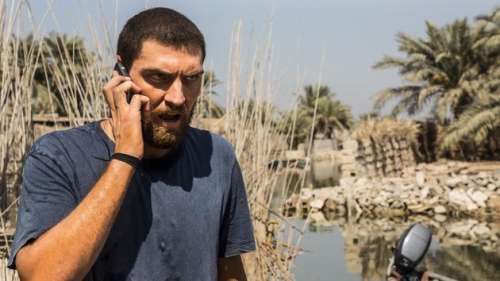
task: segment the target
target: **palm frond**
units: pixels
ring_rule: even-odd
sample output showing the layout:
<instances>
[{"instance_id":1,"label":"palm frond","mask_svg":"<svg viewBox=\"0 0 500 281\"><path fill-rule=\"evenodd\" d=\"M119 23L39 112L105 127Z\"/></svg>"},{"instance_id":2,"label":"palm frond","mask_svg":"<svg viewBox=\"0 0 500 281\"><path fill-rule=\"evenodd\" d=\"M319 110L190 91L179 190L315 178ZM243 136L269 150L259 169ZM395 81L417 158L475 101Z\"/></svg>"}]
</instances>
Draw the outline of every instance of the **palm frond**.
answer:
<instances>
[{"instance_id":1,"label":"palm frond","mask_svg":"<svg viewBox=\"0 0 500 281\"><path fill-rule=\"evenodd\" d=\"M465 139L473 139L476 143L480 143L485 140L488 135L488 132L498 130L500 129L500 119L497 117L500 116L500 98L496 97L490 97L489 100L485 100L478 102L463 114L460 119L453 123L446 131L440 143L440 149L445 150L457 145Z\"/></svg>"},{"instance_id":2,"label":"palm frond","mask_svg":"<svg viewBox=\"0 0 500 281\"><path fill-rule=\"evenodd\" d=\"M405 97L408 95L414 94L420 92L421 88L420 86L410 85L406 86L405 86L394 88L390 88L380 92L375 95L374 100L374 111L378 112L382 109L385 104L390 100L395 99L393 98Z\"/></svg>"}]
</instances>

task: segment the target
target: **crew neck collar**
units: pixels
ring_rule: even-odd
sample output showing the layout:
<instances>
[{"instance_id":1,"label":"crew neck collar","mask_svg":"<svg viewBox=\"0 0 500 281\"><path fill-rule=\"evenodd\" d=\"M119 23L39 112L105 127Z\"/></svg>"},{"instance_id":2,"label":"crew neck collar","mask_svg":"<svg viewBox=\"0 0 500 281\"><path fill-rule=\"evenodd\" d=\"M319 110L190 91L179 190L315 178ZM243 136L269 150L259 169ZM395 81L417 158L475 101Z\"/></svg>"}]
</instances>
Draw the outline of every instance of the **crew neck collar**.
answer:
<instances>
[{"instance_id":1,"label":"crew neck collar","mask_svg":"<svg viewBox=\"0 0 500 281\"><path fill-rule=\"evenodd\" d=\"M158 158L145 158L141 160L145 164L155 166L159 164L164 162L165 160L170 161L174 161L180 157L184 148L185 142L187 137L186 135L182 141L174 151ZM104 160L109 161L112 155L115 148L115 142L109 137L101 126L101 122L106 119L100 119L102 120L92 122L89 126L93 127L102 138L106 145L108 149L108 154L106 159L102 159L102 155L94 155L94 157ZM189 132L189 127L188 130Z\"/></svg>"}]
</instances>

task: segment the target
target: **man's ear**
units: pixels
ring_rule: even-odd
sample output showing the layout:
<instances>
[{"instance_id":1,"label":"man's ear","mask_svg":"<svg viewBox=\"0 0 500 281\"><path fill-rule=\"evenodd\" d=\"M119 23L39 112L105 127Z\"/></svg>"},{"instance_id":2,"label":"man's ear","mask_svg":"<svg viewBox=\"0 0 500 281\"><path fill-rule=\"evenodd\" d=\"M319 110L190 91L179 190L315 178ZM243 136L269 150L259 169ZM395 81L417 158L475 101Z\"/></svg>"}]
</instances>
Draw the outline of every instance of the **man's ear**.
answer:
<instances>
[{"instance_id":1,"label":"man's ear","mask_svg":"<svg viewBox=\"0 0 500 281\"><path fill-rule=\"evenodd\" d=\"M118 54L117 53L116 58L117 62L123 63L123 62L120 55Z\"/></svg>"}]
</instances>

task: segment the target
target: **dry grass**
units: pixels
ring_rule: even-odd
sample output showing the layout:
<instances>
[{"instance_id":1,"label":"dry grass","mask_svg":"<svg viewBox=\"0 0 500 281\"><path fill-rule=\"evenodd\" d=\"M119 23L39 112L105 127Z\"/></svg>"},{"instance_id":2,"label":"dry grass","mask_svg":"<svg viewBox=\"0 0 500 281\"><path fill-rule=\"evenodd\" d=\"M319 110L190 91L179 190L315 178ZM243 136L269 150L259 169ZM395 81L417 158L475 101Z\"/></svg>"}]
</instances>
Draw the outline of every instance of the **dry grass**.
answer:
<instances>
[{"instance_id":1,"label":"dry grass","mask_svg":"<svg viewBox=\"0 0 500 281\"><path fill-rule=\"evenodd\" d=\"M352 132L352 136L356 139L368 139L372 138L375 142L382 142L384 139L389 138L405 139L411 142L416 142L417 136L419 130L419 126L414 122L410 120L400 120L393 118L374 118L363 121L355 127L355 128Z\"/></svg>"},{"instance_id":2,"label":"dry grass","mask_svg":"<svg viewBox=\"0 0 500 281\"><path fill-rule=\"evenodd\" d=\"M21 23L19 19L23 16L22 1L10 4L11 9L7 11L4 0L0 0L0 29L2 35L0 39L0 166L0 208L1 212L0 223L1 244L5 245L9 242L6 233L13 227L10 223L15 215L14 208L17 195L17 188L20 178L21 160L32 143L31 118L31 92L33 88L32 77L37 60L37 53L39 49L35 47L27 48L14 39L12 34L18 32ZM3 258L0 264L0 280L17 280L16 273L6 269ZM25 61L24 65L20 66L16 63L21 55ZM4 254L8 254L8 248L0 249Z\"/></svg>"},{"instance_id":3,"label":"dry grass","mask_svg":"<svg viewBox=\"0 0 500 281\"><path fill-rule=\"evenodd\" d=\"M62 64L49 64L47 54L41 51L44 45L39 41L25 50L11 34L19 34L17 28L31 21L28 7L24 1L13 1L9 5L12 9L5 12L5 0L0 0L0 26L2 37L0 43L0 135L0 180L2 195L7 193L8 182L12 187L8 198L14 207L19 185L22 159L33 142L32 115L32 93L34 85L33 76L35 65L43 64L46 77L54 80L58 91L63 93L62 103L72 126L81 125L82 120L104 118L108 113L101 91L103 84L109 76L112 60L107 61L96 58L114 58L114 44L108 27L89 26L91 34L101 34L100 38L94 35L93 49L95 56L77 70L67 46L62 46L54 56L61 58ZM284 241L277 241L276 229L287 227L292 229L286 220L270 210L275 190L281 184L287 185L289 178L284 169L269 169L268 164L273 160L282 158L285 140L288 136L279 133L281 125L274 120L274 110L268 97L273 96L270 80L266 80L271 67L270 50L270 41L264 46L256 51L248 76L244 78L240 77L241 69L240 38L241 24L237 24L233 35L227 89L228 95L226 107L227 112L223 119L224 135L233 144L245 177L258 247L256 252L245 257L245 262L248 269L249 280L292 280L291 270L296 252L294 246L296 237L279 237ZM0 280L18 280L14 272L6 269L4 260L0 258ZM8 213L15 215L15 213L4 211L1 216L1 231L5 230ZM20 67L17 62L22 52L26 63ZM48 91L48 96L52 105L56 98L55 93ZM37 29L33 27L34 37L40 36ZM78 71L84 79L77 77ZM294 231L288 231L292 236Z\"/></svg>"},{"instance_id":4,"label":"dry grass","mask_svg":"<svg viewBox=\"0 0 500 281\"><path fill-rule=\"evenodd\" d=\"M273 222L270 212L272 197L278 185L279 170L267 169L269 163L276 159L281 159L287 146L283 146L285 136L279 133L281 124L276 125L273 116L273 109L268 98L272 95L270 81L263 79L271 68L270 51L270 42L261 48L257 50L247 78L245 82L246 88L240 95L240 86L243 82L238 74L242 72L240 68L239 54L241 23L236 26L233 35L228 83L228 93L227 112L224 119L225 137L233 144L245 177L258 247L256 253L246 259L250 280L289 280L293 279L290 272L291 260L286 257L290 256L287 245L278 241L273 241L276 237L273 231Z\"/></svg>"}]
</instances>

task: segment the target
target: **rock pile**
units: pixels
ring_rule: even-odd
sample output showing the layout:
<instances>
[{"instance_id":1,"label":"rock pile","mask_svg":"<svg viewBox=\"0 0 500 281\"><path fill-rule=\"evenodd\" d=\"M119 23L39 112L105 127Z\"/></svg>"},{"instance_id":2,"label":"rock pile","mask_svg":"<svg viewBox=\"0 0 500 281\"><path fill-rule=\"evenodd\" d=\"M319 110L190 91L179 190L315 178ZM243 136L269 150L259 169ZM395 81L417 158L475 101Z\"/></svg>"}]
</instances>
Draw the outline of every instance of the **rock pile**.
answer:
<instances>
[{"instance_id":1,"label":"rock pile","mask_svg":"<svg viewBox=\"0 0 500 281\"><path fill-rule=\"evenodd\" d=\"M436 221L445 221L447 217L500 217L500 171L496 170L478 172L474 165L461 162L440 162L432 164L425 164L410 168L404 168L403 177L386 177L382 178L350 177L341 179L339 186L316 189L302 189L300 193L292 195L285 203L284 209L290 213L308 214L323 211L336 216L354 215L368 217L401 216L408 216L418 214L434 217Z\"/></svg>"}]
</instances>

